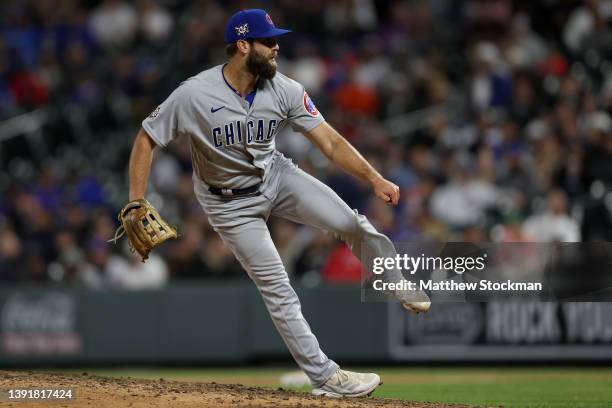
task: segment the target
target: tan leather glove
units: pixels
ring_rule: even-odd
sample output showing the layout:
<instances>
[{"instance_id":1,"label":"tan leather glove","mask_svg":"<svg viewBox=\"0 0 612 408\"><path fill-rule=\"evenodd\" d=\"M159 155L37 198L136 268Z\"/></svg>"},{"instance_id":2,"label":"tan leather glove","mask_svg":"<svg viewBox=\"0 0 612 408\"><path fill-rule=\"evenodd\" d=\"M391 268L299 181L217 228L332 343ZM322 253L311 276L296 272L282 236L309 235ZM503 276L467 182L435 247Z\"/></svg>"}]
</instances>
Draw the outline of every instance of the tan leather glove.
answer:
<instances>
[{"instance_id":1,"label":"tan leather glove","mask_svg":"<svg viewBox=\"0 0 612 408\"><path fill-rule=\"evenodd\" d=\"M129 240L130 250L138 252L142 258L142 262L146 261L152 249L169 239L177 239L177 232L175 228L164 221L152 205L146 199L139 199L130 202L124 206L118 215L118 219L121 224L116 230L114 238L108 241L116 243L119 238L126 234Z\"/></svg>"}]
</instances>

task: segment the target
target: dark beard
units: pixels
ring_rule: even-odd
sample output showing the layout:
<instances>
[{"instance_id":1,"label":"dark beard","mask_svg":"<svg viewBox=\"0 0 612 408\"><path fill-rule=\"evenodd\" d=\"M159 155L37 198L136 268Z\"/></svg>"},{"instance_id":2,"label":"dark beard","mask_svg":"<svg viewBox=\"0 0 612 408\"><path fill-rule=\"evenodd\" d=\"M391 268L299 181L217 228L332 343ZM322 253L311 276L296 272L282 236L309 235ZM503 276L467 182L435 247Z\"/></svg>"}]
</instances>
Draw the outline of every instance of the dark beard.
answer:
<instances>
[{"instance_id":1,"label":"dark beard","mask_svg":"<svg viewBox=\"0 0 612 408\"><path fill-rule=\"evenodd\" d=\"M273 65L268 58L258 53L252 48L247 58L246 63L246 67L249 72L254 75L264 79L271 79L275 76L276 72L276 66Z\"/></svg>"}]
</instances>

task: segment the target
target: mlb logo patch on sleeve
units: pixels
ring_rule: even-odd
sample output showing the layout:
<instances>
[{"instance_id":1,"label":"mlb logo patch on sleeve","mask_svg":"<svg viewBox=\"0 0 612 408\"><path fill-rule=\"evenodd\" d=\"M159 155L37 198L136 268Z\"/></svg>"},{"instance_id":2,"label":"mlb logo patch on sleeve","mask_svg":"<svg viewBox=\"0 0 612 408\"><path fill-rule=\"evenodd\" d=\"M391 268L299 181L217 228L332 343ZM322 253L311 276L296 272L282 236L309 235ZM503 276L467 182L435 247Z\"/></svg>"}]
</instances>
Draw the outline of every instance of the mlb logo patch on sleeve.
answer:
<instances>
[{"instance_id":1,"label":"mlb logo patch on sleeve","mask_svg":"<svg viewBox=\"0 0 612 408\"><path fill-rule=\"evenodd\" d=\"M161 109L161 106L158 106L148 117L153 119L157 117L158 116Z\"/></svg>"},{"instance_id":2,"label":"mlb logo patch on sleeve","mask_svg":"<svg viewBox=\"0 0 612 408\"><path fill-rule=\"evenodd\" d=\"M319 115L319 113L315 105L305 90L304 94L303 99L304 106L306 110L311 116L315 117Z\"/></svg>"}]
</instances>

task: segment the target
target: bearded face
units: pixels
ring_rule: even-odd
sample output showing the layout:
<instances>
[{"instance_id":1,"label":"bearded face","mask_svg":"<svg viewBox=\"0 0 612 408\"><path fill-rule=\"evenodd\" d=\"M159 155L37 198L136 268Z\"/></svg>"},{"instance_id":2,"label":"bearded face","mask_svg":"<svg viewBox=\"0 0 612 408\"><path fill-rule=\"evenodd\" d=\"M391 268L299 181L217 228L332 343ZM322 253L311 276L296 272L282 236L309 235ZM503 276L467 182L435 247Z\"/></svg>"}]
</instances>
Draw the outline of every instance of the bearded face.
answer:
<instances>
[{"instance_id":1,"label":"bearded face","mask_svg":"<svg viewBox=\"0 0 612 408\"><path fill-rule=\"evenodd\" d=\"M253 43L246 60L246 67L249 72L254 75L264 79L271 79L276 75L277 65L275 58L277 53L271 49L269 53L261 53L257 51L255 46Z\"/></svg>"}]
</instances>

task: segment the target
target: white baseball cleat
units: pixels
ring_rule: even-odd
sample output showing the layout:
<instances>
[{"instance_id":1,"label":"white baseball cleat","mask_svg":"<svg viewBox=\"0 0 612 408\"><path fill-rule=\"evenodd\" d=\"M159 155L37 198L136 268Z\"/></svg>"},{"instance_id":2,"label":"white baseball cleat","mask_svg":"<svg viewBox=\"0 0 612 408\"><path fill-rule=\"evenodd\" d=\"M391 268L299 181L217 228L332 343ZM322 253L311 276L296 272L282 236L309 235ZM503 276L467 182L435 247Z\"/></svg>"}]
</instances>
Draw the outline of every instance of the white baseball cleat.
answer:
<instances>
[{"instance_id":1,"label":"white baseball cleat","mask_svg":"<svg viewBox=\"0 0 612 408\"><path fill-rule=\"evenodd\" d=\"M382 383L379 376L373 373L359 373L338 369L326 383L320 387L312 389L312 395L338 398L347 397L360 397L369 395Z\"/></svg>"},{"instance_id":2,"label":"white baseball cleat","mask_svg":"<svg viewBox=\"0 0 612 408\"><path fill-rule=\"evenodd\" d=\"M431 306L431 302L429 296L425 292L421 291L412 291L396 290L396 295L403 307L407 310L417 313L427 312Z\"/></svg>"}]
</instances>

